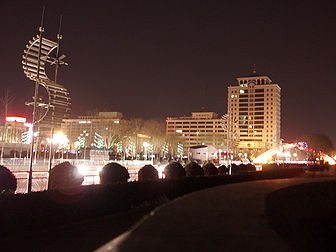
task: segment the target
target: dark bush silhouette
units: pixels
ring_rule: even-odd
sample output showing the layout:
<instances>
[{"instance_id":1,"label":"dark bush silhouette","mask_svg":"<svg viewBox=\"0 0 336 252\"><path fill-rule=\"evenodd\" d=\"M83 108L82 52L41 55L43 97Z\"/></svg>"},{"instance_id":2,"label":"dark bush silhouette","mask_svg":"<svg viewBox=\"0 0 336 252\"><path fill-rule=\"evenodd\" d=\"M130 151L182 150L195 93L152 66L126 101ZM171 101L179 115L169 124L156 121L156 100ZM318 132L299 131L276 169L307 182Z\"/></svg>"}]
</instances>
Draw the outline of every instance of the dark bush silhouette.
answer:
<instances>
[{"instance_id":1,"label":"dark bush silhouette","mask_svg":"<svg viewBox=\"0 0 336 252\"><path fill-rule=\"evenodd\" d=\"M99 174L100 176L100 183L102 184L121 183L126 183L130 177L128 172L126 168L118 163L113 162L105 165L102 169Z\"/></svg>"},{"instance_id":2,"label":"dark bush silhouette","mask_svg":"<svg viewBox=\"0 0 336 252\"><path fill-rule=\"evenodd\" d=\"M209 162L210 163L208 163L203 166L204 174L206 176L218 175L218 171L215 165Z\"/></svg>"},{"instance_id":3,"label":"dark bush silhouette","mask_svg":"<svg viewBox=\"0 0 336 252\"><path fill-rule=\"evenodd\" d=\"M185 169L183 167L179 162L172 162L165 167L164 172L166 178L169 179L173 179L185 177L186 175Z\"/></svg>"},{"instance_id":4,"label":"dark bush silhouette","mask_svg":"<svg viewBox=\"0 0 336 252\"><path fill-rule=\"evenodd\" d=\"M312 164L314 165L309 165L307 169L309 171L328 171L329 169L329 165L324 165Z\"/></svg>"},{"instance_id":5,"label":"dark bush silhouette","mask_svg":"<svg viewBox=\"0 0 336 252\"><path fill-rule=\"evenodd\" d=\"M84 175L80 174L77 168L68 162L63 162L53 167L50 171L50 182L49 189L60 189L69 188L73 187L80 186L84 180Z\"/></svg>"},{"instance_id":6,"label":"dark bush silhouette","mask_svg":"<svg viewBox=\"0 0 336 252\"><path fill-rule=\"evenodd\" d=\"M9 169L5 167L0 165L0 193L3 192L13 192L16 190L17 186L17 180L16 178Z\"/></svg>"},{"instance_id":7,"label":"dark bush silhouette","mask_svg":"<svg viewBox=\"0 0 336 252\"><path fill-rule=\"evenodd\" d=\"M247 170L248 172L252 172L256 171L256 168L253 164L249 163L245 166L247 166Z\"/></svg>"},{"instance_id":8,"label":"dark bush silhouette","mask_svg":"<svg viewBox=\"0 0 336 252\"><path fill-rule=\"evenodd\" d=\"M203 176L204 174L204 172L200 165L195 162L191 162L189 163L184 167L186 174L186 176L190 177L191 176Z\"/></svg>"},{"instance_id":9,"label":"dark bush silhouette","mask_svg":"<svg viewBox=\"0 0 336 252\"><path fill-rule=\"evenodd\" d=\"M234 164L231 164L231 173L232 175L240 173L239 172L239 168L236 164L232 163Z\"/></svg>"},{"instance_id":10,"label":"dark bush silhouette","mask_svg":"<svg viewBox=\"0 0 336 252\"><path fill-rule=\"evenodd\" d=\"M280 167L279 166L279 165L275 163L271 163L273 164L262 164L262 171L274 170L282 168Z\"/></svg>"},{"instance_id":11,"label":"dark bush silhouette","mask_svg":"<svg viewBox=\"0 0 336 252\"><path fill-rule=\"evenodd\" d=\"M228 169L225 165L221 165L218 169L218 175L224 176L222 175L228 175L229 173L229 167Z\"/></svg>"},{"instance_id":12,"label":"dark bush silhouette","mask_svg":"<svg viewBox=\"0 0 336 252\"><path fill-rule=\"evenodd\" d=\"M151 165L144 165L138 172L138 179L139 181L148 180L154 180L158 179L158 171Z\"/></svg>"}]
</instances>

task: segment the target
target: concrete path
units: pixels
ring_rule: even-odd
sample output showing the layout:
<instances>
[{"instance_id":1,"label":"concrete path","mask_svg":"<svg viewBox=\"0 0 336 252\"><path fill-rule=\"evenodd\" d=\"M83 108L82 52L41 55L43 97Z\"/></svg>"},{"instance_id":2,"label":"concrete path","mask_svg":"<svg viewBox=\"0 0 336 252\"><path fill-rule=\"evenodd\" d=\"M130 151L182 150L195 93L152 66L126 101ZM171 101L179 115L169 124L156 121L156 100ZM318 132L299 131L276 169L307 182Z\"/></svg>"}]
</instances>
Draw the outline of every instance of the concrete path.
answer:
<instances>
[{"instance_id":1,"label":"concrete path","mask_svg":"<svg viewBox=\"0 0 336 252\"><path fill-rule=\"evenodd\" d=\"M98 252L143 251L153 251L157 252L166 251L172 252L177 251L280 251L293 251L269 226L264 213L265 207L265 197L273 191L296 184L332 180L336 181L336 178L300 178L269 180L241 183L221 186L193 193L172 201L165 205L156 209L128 231L97 250Z\"/></svg>"}]
</instances>

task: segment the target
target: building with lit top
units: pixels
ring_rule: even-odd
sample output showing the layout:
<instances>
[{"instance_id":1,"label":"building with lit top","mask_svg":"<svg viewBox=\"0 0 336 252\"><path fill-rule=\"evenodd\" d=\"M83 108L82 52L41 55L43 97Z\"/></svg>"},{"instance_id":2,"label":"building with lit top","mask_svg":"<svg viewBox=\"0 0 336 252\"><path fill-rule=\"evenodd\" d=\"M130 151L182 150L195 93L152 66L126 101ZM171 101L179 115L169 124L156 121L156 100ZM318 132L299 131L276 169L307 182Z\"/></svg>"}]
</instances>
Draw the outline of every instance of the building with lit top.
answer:
<instances>
[{"instance_id":1,"label":"building with lit top","mask_svg":"<svg viewBox=\"0 0 336 252\"><path fill-rule=\"evenodd\" d=\"M225 149L227 144L226 139L226 134L222 126L222 121L215 112L192 112L191 116L175 117L168 117L166 120L166 133L167 137L174 137L183 144L185 149L198 145L210 145L215 147L218 149Z\"/></svg>"},{"instance_id":2,"label":"building with lit top","mask_svg":"<svg viewBox=\"0 0 336 252\"><path fill-rule=\"evenodd\" d=\"M239 138L238 150L236 151L243 153L253 153L257 154L269 149L276 147L280 144L280 111L280 92L281 90L278 84L272 83L272 81L267 75L257 74L255 70L254 70L251 75L237 78L237 85L231 86L228 87L228 113L231 119L230 121Z\"/></svg>"},{"instance_id":3,"label":"building with lit top","mask_svg":"<svg viewBox=\"0 0 336 252\"><path fill-rule=\"evenodd\" d=\"M81 147L97 147L95 141L98 135L104 145L104 147L108 147L108 140L109 136L115 128L119 126L120 121L123 116L121 112L99 112L95 115L91 116L80 116L77 118L68 119L64 119L62 125L62 130L69 140L72 145L77 141L81 143Z\"/></svg>"},{"instance_id":4,"label":"building with lit top","mask_svg":"<svg viewBox=\"0 0 336 252\"><path fill-rule=\"evenodd\" d=\"M25 117L13 116L7 116L5 119L5 124L2 126L0 126L0 142L13 143L21 143L22 141L22 135L27 132L28 132L29 128L29 126L26 122L26 118Z\"/></svg>"}]
</instances>

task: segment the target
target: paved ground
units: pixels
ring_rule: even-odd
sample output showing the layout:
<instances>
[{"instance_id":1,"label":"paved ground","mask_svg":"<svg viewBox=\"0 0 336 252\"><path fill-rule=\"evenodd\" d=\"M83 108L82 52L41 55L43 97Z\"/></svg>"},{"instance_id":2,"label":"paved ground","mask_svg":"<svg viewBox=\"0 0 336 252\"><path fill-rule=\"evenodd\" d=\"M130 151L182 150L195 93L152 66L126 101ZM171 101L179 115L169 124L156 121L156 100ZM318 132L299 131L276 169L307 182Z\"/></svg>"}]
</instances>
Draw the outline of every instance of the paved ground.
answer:
<instances>
[{"instance_id":1,"label":"paved ground","mask_svg":"<svg viewBox=\"0 0 336 252\"><path fill-rule=\"evenodd\" d=\"M301 183L316 182L323 180L336 180L336 178L326 178L298 178L260 181L226 185L193 193L177 199L155 210L148 216L134 226L128 231L97 250L98 252L109 251L116 252L125 251L196 251L293 251L269 226L264 213L265 207L265 197L271 192L281 188Z\"/></svg>"}]
</instances>

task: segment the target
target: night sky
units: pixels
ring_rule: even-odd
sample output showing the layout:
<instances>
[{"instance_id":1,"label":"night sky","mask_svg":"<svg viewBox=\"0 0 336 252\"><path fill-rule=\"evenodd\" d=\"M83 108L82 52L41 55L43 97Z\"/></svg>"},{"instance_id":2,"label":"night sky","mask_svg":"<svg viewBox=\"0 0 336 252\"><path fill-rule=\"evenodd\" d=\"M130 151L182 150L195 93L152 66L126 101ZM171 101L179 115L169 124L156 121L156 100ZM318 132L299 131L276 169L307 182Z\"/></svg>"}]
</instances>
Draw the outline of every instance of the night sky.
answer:
<instances>
[{"instance_id":1,"label":"night sky","mask_svg":"<svg viewBox=\"0 0 336 252\"><path fill-rule=\"evenodd\" d=\"M59 82L70 90L73 104L72 116L85 114L87 110L121 111L126 117L161 118L172 116L188 115L193 111L199 111L202 106L221 115L227 112L227 85L236 85L235 78L249 74L252 64L256 64L257 72L267 75L281 87L281 136L286 141L294 140L297 136L307 133L322 133L328 135L336 146L335 117L336 73L336 1L225 1L221 0L215 1L140 1L132 0L114 1L33 1L3 0L0 4L0 23L1 35L0 50L1 92L7 87L15 96L15 102L10 108L11 114L26 115L30 113L24 102L31 99L33 95L34 83L26 78L22 71L21 58L26 42L37 34L43 5L46 5L45 22L45 37L55 40L58 28L59 15L63 13L63 19L61 48L70 66L61 68Z\"/></svg>"}]
</instances>

